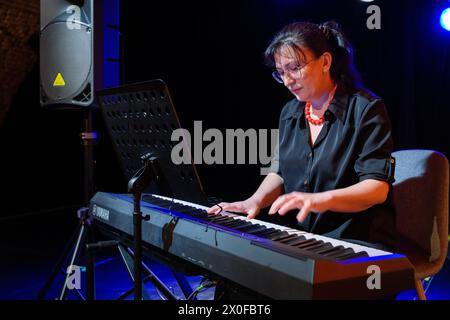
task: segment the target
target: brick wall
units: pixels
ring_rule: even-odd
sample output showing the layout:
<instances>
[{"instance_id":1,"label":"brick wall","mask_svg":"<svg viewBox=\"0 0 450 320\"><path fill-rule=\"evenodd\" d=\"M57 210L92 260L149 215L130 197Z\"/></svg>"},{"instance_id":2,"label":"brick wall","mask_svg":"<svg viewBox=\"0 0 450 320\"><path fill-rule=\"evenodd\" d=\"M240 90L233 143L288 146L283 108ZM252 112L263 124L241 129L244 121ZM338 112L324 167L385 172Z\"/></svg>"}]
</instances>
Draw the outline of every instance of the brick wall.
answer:
<instances>
[{"instance_id":1,"label":"brick wall","mask_svg":"<svg viewBox=\"0 0 450 320\"><path fill-rule=\"evenodd\" d=\"M39 25L39 0L13 0L15 1L0 0L0 127L8 111L11 103L20 85L26 76L38 59L36 49L37 48L33 48L32 37L38 42ZM33 46L38 46L37 42Z\"/></svg>"}]
</instances>

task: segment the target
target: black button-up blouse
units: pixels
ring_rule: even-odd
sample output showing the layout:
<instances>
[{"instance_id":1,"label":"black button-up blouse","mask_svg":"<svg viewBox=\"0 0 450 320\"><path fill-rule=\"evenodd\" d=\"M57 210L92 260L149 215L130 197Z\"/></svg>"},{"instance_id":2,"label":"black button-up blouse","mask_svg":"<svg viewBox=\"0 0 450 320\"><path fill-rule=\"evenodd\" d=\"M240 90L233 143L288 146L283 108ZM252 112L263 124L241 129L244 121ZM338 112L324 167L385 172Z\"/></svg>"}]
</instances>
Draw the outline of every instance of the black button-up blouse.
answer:
<instances>
[{"instance_id":1,"label":"black button-up blouse","mask_svg":"<svg viewBox=\"0 0 450 320\"><path fill-rule=\"evenodd\" d=\"M388 182L391 186L393 175L394 160L391 156L393 145L390 121L383 101L372 93L360 90L352 94L348 94L338 89L325 115L325 123L312 147L310 143L310 132L304 112L305 103L295 99L287 103L281 113L279 124L279 142L272 161L271 171L283 177L285 193L296 191L305 192L321 192L350 186L367 179L374 179ZM391 248L395 241L395 212L392 196L392 187L385 202L358 213L341 213L333 212L313 213L298 227L310 232L348 240L362 241Z\"/></svg>"}]
</instances>

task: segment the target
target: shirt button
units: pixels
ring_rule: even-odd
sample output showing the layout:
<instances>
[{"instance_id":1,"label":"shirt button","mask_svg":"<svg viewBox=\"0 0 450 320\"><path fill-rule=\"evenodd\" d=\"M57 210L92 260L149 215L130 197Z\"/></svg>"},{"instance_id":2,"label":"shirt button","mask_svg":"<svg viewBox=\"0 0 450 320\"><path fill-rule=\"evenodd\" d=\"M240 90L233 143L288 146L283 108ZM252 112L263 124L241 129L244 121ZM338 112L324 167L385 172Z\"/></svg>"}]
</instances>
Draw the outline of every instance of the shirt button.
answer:
<instances>
[{"instance_id":1,"label":"shirt button","mask_svg":"<svg viewBox=\"0 0 450 320\"><path fill-rule=\"evenodd\" d=\"M309 152L307 155L308 158L312 158L312 152Z\"/></svg>"},{"instance_id":2,"label":"shirt button","mask_svg":"<svg viewBox=\"0 0 450 320\"><path fill-rule=\"evenodd\" d=\"M305 185L303 186L308 186L309 183L308 180L305 180L303 184Z\"/></svg>"}]
</instances>

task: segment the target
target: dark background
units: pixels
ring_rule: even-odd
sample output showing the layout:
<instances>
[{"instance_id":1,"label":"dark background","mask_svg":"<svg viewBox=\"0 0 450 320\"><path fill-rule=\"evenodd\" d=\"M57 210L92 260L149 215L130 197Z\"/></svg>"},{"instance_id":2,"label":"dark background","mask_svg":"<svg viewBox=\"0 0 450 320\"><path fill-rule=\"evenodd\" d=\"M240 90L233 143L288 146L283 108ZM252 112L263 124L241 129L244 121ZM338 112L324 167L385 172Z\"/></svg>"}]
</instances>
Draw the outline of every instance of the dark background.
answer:
<instances>
[{"instance_id":1,"label":"dark background","mask_svg":"<svg viewBox=\"0 0 450 320\"><path fill-rule=\"evenodd\" d=\"M273 80L270 75L271 70L264 66L262 55L273 35L284 25L295 20L322 22L332 19L339 22L355 48L356 64L367 88L385 99L392 122L396 149L419 148L438 150L448 157L450 153L449 129L450 49L450 32L445 32L439 25L439 15L444 5L450 5L447 1L379 0L372 2L381 8L381 30L368 30L366 26L368 4L357 0L309 0L183 1L166 0L162 1L121 1L121 28L124 46L124 82L129 83L158 78L164 79L168 85L183 127L192 130L194 120L203 120L203 130L210 128L227 129L276 128L281 108L291 97L288 91ZM0 160L0 179L2 194L1 219L19 217L26 213L44 213L62 207L76 208L83 203L83 158L80 134L82 130L82 112L75 110L48 110L39 106L39 71L37 62L21 87L0 130L1 155ZM198 165L198 171L207 193L229 200L240 200L251 195L261 180L259 165ZM96 190L123 192L126 186L99 114L95 112L95 129L99 132L95 170Z\"/></svg>"}]
</instances>

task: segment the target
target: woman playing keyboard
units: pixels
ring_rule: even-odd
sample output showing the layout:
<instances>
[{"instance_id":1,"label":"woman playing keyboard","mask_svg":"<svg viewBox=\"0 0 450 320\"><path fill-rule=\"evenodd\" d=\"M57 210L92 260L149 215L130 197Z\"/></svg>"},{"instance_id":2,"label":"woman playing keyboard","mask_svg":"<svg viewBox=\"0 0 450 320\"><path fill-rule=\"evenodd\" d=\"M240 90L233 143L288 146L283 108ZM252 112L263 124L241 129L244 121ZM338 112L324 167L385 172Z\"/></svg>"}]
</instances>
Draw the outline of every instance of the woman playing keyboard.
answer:
<instances>
[{"instance_id":1,"label":"woman playing keyboard","mask_svg":"<svg viewBox=\"0 0 450 320\"><path fill-rule=\"evenodd\" d=\"M352 50L345 36L335 23L318 24L300 22L287 25L274 38L264 53L267 60L274 69L273 78L286 88L296 97L283 107L279 121L279 142L274 155L270 172L253 195L246 200L229 203L223 202L209 209L209 213L216 214L223 210L248 214L249 219L257 217L262 208L270 207L269 214L292 217L296 228L310 232L379 248L392 250L395 239L395 213L392 198L393 159L391 155L393 147L390 122L383 100L361 86L353 63Z\"/></svg>"}]
</instances>

